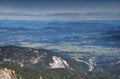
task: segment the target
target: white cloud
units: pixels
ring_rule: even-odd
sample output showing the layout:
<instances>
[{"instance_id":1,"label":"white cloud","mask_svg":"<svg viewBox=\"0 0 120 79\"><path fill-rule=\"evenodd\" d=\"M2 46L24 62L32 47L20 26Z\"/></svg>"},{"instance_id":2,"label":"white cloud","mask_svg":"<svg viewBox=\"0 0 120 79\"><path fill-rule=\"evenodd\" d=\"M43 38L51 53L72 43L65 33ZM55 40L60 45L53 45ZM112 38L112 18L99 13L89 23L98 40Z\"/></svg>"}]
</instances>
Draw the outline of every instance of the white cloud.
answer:
<instances>
[{"instance_id":1,"label":"white cloud","mask_svg":"<svg viewBox=\"0 0 120 79\"><path fill-rule=\"evenodd\" d=\"M120 13L116 13L106 12L93 12L89 13L91 12L87 13L72 13L70 12L66 13L68 12L60 13L52 13L42 14L28 13L18 13L20 12L13 13L7 12L9 13L5 12L0 12L0 19L16 19L20 20L18 19L23 20L21 19L30 20L120 20Z\"/></svg>"},{"instance_id":2,"label":"white cloud","mask_svg":"<svg viewBox=\"0 0 120 79\"><path fill-rule=\"evenodd\" d=\"M28 47L37 48L47 46L49 44L39 43L34 43L24 42L19 43L22 44L20 45L24 47Z\"/></svg>"}]
</instances>

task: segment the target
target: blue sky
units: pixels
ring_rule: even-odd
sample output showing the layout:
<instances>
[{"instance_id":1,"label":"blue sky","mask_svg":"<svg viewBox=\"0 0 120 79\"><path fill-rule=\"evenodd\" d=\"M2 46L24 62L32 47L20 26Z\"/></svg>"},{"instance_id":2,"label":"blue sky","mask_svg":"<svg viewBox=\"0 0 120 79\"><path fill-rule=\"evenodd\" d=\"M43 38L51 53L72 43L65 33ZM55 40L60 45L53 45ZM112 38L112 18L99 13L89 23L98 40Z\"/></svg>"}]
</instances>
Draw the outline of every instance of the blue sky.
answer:
<instances>
[{"instance_id":1,"label":"blue sky","mask_svg":"<svg viewBox=\"0 0 120 79\"><path fill-rule=\"evenodd\" d=\"M0 0L0 19L10 19L31 20L64 20L120 20L120 0Z\"/></svg>"}]
</instances>

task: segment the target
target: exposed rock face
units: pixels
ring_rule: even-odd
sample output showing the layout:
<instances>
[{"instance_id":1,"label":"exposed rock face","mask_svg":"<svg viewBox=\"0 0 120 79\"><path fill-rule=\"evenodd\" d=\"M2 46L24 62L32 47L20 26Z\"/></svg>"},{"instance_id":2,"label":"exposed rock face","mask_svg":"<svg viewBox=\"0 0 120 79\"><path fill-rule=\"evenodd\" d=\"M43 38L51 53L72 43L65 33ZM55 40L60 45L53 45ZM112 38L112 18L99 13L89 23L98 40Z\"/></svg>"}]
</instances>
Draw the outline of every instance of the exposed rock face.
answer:
<instances>
[{"instance_id":1,"label":"exposed rock face","mask_svg":"<svg viewBox=\"0 0 120 79\"><path fill-rule=\"evenodd\" d=\"M59 57L55 56L54 56L51 58L55 61L52 63L50 63L51 68L64 68L68 67L69 69L69 66L67 62Z\"/></svg>"},{"instance_id":2,"label":"exposed rock face","mask_svg":"<svg viewBox=\"0 0 120 79\"><path fill-rule=\"evenodd\" d=\"M0 68L0 79L17 79L16 76L15 71L10 69L4 68Z\"/></svg>"}]
</instances>

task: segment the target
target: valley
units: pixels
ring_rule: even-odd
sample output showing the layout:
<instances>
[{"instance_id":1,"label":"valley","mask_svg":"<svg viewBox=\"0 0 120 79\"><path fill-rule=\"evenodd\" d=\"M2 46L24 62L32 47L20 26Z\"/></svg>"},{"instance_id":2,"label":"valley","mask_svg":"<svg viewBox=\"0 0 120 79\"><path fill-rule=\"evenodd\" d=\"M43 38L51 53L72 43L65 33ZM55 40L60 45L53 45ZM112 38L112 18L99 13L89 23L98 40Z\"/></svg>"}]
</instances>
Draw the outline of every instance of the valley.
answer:
<instances>
[{"instance_id":1,"label":"valley","mask_svg":"<svg viewBox=\"0 0 120 79\"><path fill-rule=\"evenodd\" d=\"M0 67L4 72L4 68L11 69L9 70L14 70L16 75L17 79L31 79L43 79L119 79L120 77L120 69L119 71L120 63L120 24L115 24L110 21L83 21L35 21L9 20L0 20ZM35 75L30 75L33 74Z\"/></svg>"}]
</instances>

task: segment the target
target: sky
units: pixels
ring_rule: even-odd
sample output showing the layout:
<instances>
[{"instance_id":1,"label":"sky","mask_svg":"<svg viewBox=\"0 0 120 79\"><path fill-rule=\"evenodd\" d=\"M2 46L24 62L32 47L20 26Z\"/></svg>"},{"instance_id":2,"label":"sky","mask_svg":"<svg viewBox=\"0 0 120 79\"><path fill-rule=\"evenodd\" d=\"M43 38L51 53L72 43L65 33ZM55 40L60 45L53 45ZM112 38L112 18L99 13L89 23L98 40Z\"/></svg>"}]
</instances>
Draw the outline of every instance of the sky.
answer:
<instances>
[{"instance_id":1,"label":"sky","mask_svg":"<svg viewBox=\"0 0 120 79\"><path fill-rule=\"evenodd\" d=\"M13 19L22 20L120 20L120 0L0 0L0 19L6 19L15 20Z\"/></svg>"}]
</instances>

